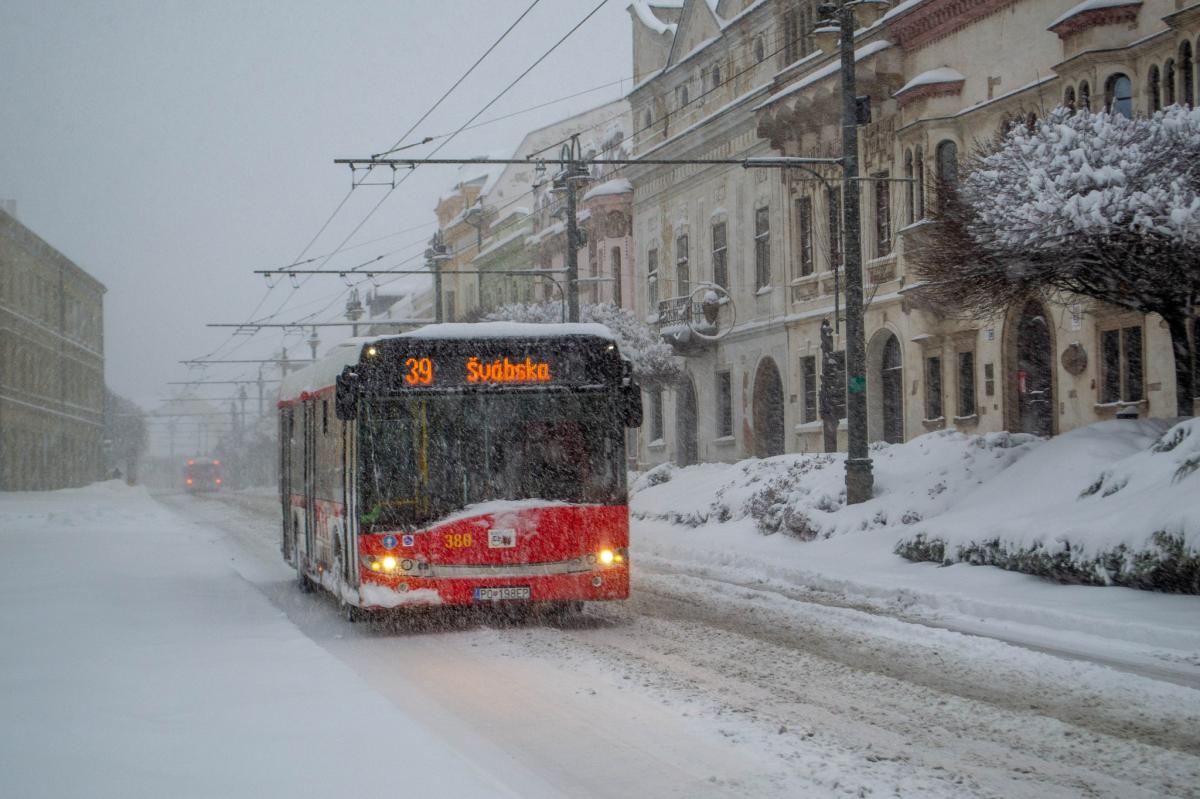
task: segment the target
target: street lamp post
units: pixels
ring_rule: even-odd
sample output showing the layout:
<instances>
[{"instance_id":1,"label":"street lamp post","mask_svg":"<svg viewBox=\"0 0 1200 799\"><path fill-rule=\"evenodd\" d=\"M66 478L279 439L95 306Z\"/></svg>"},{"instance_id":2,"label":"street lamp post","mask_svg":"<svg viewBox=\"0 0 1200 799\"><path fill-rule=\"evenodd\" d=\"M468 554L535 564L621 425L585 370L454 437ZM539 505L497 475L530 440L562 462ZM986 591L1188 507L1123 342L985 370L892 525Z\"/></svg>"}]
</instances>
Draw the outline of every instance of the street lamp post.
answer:
<instances>
[{"instance_id":1,"label":"street lamp post","mask_svg":"<svg viewBox=\"0 0 1200 799\"><path fill-rule=\"evenodd\" d=\"M441 263L449 258L442 233L440 229L431 236L429 247L425 250L425 256L428 267L433 273L434 281L435 322L440 323L444 321L442 277L441 270Z\"/></svg>"},{"instance_id":2,"label":"street lamp post","mask_svg":"<svg viewBox=\"0 0 1200 799\"><path fill-rule=\"evenodd\" d=\"M563 145L560 159L564 162L562 171L555 177L554 188L566 191L566 251L568 318L570 322L578 322L580 317L578 273L578 248L587 242L578 227L576 209L576 184L587 180L590 176L587 168L582 162L582 154L578 135L573 135L569 143Z\"/></svg>"}]
</instances>

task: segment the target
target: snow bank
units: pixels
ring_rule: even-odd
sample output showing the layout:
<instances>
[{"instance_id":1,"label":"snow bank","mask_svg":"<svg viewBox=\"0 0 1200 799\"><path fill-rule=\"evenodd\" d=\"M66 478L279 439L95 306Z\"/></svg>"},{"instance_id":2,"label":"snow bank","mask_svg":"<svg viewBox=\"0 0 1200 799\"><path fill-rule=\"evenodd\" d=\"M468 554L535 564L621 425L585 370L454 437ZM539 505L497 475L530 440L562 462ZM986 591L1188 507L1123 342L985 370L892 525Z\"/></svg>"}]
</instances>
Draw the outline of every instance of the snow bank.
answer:
<instances>
[{"instance_id":1,"label":"snow bank","mask_svg":"<svg viewBox=\"0 0 1200 799\"><path fill-rule=\"evenodd\" d=\"M985 563L1073 582L1125 585L1200 594L1200 430L1200 420L1190 419L1171 426L1162 421L1112 421L1081 428L1046 442L1035 453L989 483L959 507L922 526L913 537L900 542L898 552L917 559Z\"/></svg>"},{"instance_id":2,"label":"snow bank","mask_svg":"<svg viewBox=\"0 0 1200 799\"><path fill-rule=\"evenodd\" d=\"M806 541L879 530L900 555L915 560L988 564L1071 582L1121 585L1200 594L1200 421L1190 420L1173 426L1161 420L1127 421L1102 422L1047 440L1021 434L968 435L952 431L934 432L897 445L873 444L875 497L852 507L845 503L844 454L800 454L729 464L703 464L682 469L666 463L641 475L631 486L631 511L636 518L698 526L747 520L762 534L781 532Z\"/></svg>"},{"instance_id":3,"label":"snow bank","mask_svg":"<svg viewBox=\"0 0 1200 799\"><path fill-rule=\"evenodd\" d=\"M680 470L670 465L659 466L642 475L632 486L631 510L636 516L693 524L753 518L761 533L784 532L806 540L888 527L911 525L942 513L980 485L1008 467L1039 443L1034 436L1000 433L981 436L944 431L923 435L903 444L872 446L876 494L870 502L846 506L844 454L796 454L730 464L705 464Z\"/></svg>"}]
</instances>

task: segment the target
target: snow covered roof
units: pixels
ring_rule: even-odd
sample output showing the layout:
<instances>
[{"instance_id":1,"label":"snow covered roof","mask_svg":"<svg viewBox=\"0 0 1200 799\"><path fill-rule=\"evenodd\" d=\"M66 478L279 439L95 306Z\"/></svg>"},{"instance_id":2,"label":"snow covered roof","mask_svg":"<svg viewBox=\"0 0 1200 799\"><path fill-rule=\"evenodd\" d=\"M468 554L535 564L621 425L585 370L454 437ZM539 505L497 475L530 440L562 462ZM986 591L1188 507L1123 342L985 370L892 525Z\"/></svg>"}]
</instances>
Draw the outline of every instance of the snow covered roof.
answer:
<instances>
[{"instance_id":1,"label":"snow covered roof","mask_svg":"<svg viewBox=\"0 0 1200 799\"><path fill-rule=\"evenodd\" d=\"M948 67L941 67L921 73L908 82L893 95L897 96L920 86L965 81L965 77L955 69Z\"/></svg>"},{"instance_id":2,"label":"snow covered roof","mask_svg":"<svg viewBox=\"0 0 1200 799\"><path fill-rule=\"evenodd\" d=\"M628 7L634 11L642 23L659 35L666 33L674 34L677 26L672 23L664 23L652 12L644 0L633 0ZM664 5L661 3L655 3L655 5Z\"/></svg>"},{"instance_id":3,"label":"snow covered roof","mask_svg":"<svg viewBox=\"0 0 1200 799\"><path fill-rule=\"evenodd\" d=\"M303 394L310 393L332 386L344 367L358 362L362 348L366 344L376 341L386 336L356 337L345 339L336 346L322 359L298 371L288 374L281 382L278 396L280 401L294 401L300 399Z\"/></svg>"},{"instance_id":4,"label":"snow covered roof","mask_svg":"<svg viewBox=\"0 0 1200 799\"><path fill-rule=\"evenodd\" d=\"M493 338L542 338L572 335L598 337L615 341L615 336L609 328L597 323L529 323L505 321L469 323L445 323L428 325L400 334L395 338L448 339Z\"/></svg>"},{"instance_id":5,"label":"snow covered roof","mask_svg":"<svg viewBox=\"0 0 1200 799\"><path fill-rule=\"evenodd\" d=\"M1071 19L1087 12L1104 10L1114 8L1137 6L1142 6L1142 0L1085 0L1061 15L1048 25L1048 30L1052 30Z\"/></svg>"},{"instance_id":6,"label":"snow covered roof","mask_svg":"<svg viewBox=\"0 0 1200 799\"><path fill-rule=\"evenodd\" d=\"M586 201L594 197L623 194L628 193L633 191L632 183L627 179L620 178L607 181L592 188L585 193L582 200Z\"/></svg>"},{"instance_id":7,"label":"snow covered roof","mask_svg":"<svg viewBox=\"0 0 1200 799\"><path fill-rule=\"evenodd\" d=\"M811 73L795 83L771 96L765 101L756 106L752 110L756 111L771 105L779 100L798 92L820 81L837 73L841 67L840 61L834 60L829 64ZM860 62L885 50L892 46L888 40L877 40L855 50L855 62Z\"/></svg>"}]
</instances>

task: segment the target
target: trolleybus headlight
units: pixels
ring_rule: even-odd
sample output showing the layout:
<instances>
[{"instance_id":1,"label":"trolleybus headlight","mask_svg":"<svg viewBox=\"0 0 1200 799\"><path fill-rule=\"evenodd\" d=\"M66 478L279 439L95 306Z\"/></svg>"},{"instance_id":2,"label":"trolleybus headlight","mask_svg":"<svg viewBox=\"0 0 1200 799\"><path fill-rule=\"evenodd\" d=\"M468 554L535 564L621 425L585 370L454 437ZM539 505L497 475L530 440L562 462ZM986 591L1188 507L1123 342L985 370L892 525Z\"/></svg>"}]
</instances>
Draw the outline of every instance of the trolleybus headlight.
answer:
<instances>
[{"instance_id":1,"label":"trolleybus headlight","mask_svg":"<svg viewBox=\"0 0 1200 799\"><path fill-rule=\"evenodd\" d=\"M373 572L384 573L393 573L397 571L398 563L397 559L391 555L378 556L364 555L362 559L363 564Z\"/></svg>"},{"instance_id":2,"label":"trolleybus headlight","mask_svg":"<svg viewBox=\"0 0 1200 799\"><path fill-rule=\"evenodd\" d=\"M598 554L598 558L601 564L606 565L611 565L614 561L617 555L610 549L602 549Z\"/></svg>"}]
</instances>

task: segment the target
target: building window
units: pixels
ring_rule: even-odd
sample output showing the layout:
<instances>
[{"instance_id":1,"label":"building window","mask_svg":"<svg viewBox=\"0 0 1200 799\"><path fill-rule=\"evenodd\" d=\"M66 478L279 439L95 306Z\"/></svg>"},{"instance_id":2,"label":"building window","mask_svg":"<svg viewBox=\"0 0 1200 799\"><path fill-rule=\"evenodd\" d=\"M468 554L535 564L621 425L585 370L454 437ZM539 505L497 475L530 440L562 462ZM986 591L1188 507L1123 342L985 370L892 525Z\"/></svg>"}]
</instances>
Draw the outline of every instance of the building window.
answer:
<instances>
[{"instance_id":1,"label":"building window","mask_svg":"<svg viewBox=\"0 0 1200 799\"><path fill-rule=\"evenodd\" d=\"M690 285L690 271L688 249L688 236L684 234L676 238L676 266L677 296L688 296L691 290Z\"/></svg>"},{"instance_id":2,"label":"building window","mask_svg":"<svg viewBox=\"0 0 1200 799\"><path fill-rule=\"evenodd\" d=\"M1122 73L1118 73L1109 77L1105 86L1105 110L1114 115L1118 114L1127 118L1132 118L1132 95L1130 79Z\"/></svg>"},{"instance_id":3,"label":"building window","mask_svg":"<svg viewBox=\"0 0 1200 799\"><path fill-rule=\"evenodd\" d=\"M875 237L875 257L882 257L890 254L892 247L889 172L880 172L875 175L874 187Z\"/></svg>"},{"instance_id":4,"label":"building window","mask_svg":"<svg viewBox=\"0 0 1200 799\"><path fill-rule=\"evenodd\" d=\"M924 163L923 148L918 147L915 152L914 162L915 194L915 215L917 219L924 219L925 215L925 200Z\"/></svg>"},{"instance_id":5,"label":"building window","mask_svg":"<svg viewBox=\"0 0 1200 799\"><path fill-rule=\"evenodd\" d=\"M1149 69L1147 83L1147 91L1151 113L1161 110L1161 77L1159 67L1153 64Z\"/></svg>"},{"instance_id":6,"label":"building window","mask_svg":"<svg viewBox=\"0 0 1200 799\"><path fill-rule=\"evenodd\" d=\"M795 218L797 242L797 262L799 269L799 276L806 276L812 274L814 270L813 253L812 206L811 198L806 196L795 199Z\"/></svg>"},{"instance_id":7,"label":"building window","mask_svg":"<svg viewBox=\"0 0 1200 799\"><path fill-rule=\"evenodd\" d=\"M792 8L785 12L783 18L783 35L785 40L783 44L784 60L785 65L795 62L799 57L799 44L800 40L799 23L796 9Z\"/></svg>"},{"instance_id":8,"label":"building window","mask_svg":"<svg viewBox=\"0 0 1200 799\"><path fill-rule=\"evenodd\" d=\"M727 241L727 228L725 222L720 222L712 225L712 266L713 282L724 288L728 288Z\"/></svg>"},{"instance_id":9,"label":"building window","mask_svg":"<svg viewBox=\"0 0 1200 799\"><path fill-rule=\"evenodd\" d=\"M689 93L687 84L677 88L677 95L678 105L681 110L689 104Z\"/></svg>"},{"instance_id":10,"label":"building window","mask_svg":"<svg viewBox=\"0 0 1200 799\"><path fill-rule=\"evenodd\" d=\"M718 88L721 84L721 77L722 79L721 70L719 64L712 66L711 75L712 90Z\"/></svg>"},{"instance_id":11,"label":"building window","mask_svg":"<svg viewBox=\"0 0 1200 799\"><path fill-rule=\"evenodd\" d=\"M938 188L938 192L956 192L958 188L958 171L957 144L951 140L944 140L938 144L936 152Z\"/></svg>"},{"instance_id":12,"label":"building window","mask_svg":"<svg viewBox=\"0 0 1200 799\"><path fill-rule=\"evenodd\" d=\"M1072 111L1076 111L1076 94L1073 86L1067 86L1064 93L1063 105Z\"/></svg>"},{"instance_id":13,"label":"building window","mask_svg":"<svg viewBox=\"0 0 1200 799\"><path fill-rule=\"evenodd\" d=\"M803 401L802 408L802 423L814 422L817 418L817 395L816 356L801 356L800 365L802 385L801 389Z\"/></svg>"},{"instance_id":14,"label":"building window","mask_svg":"<svg viewBox=\"0 0 1200 799\"><path fill-rule=\"evenodd\" d=\"M1184 41L1179 47L1179 68L1181 103L1191 108L1194 101L1193 62L1192 46L1189 41Z\"/></svg>"},{"instance_id":15,"label":"building window","mask_svg":"<svg viewBox=\"0 0 1200 799\"><path fill-rule=\"evenodd\" d=\"M770 242L769 207L765 207L755 210L755 250L756 288L762 288L769 285L771 279L770 256Z\"/></svg>"},{"instance_id":16,"label":"building window","mask_svg":"<svg viewBox=\"0 0 1200 799\"><path fill-rule=\"evenodd\" d=\"M926 382L926 420L932 421L942 419L944 415L942 397L942 362L939 356L927 357L925 362Z\"/></svg>"},{"instance_id":17,"label":"building window","mask_svg":"<svg viewBox=\"0 0 1200 799\"><path fill-rule=\"evenodd\" d=\"M1175 63L1173 59L1169 59L1164 63L1162 76L1163 86L1163 98L1162 102L1164 107L1168 107L1176 103L1176 88Z\"/></svg>"},{"instance_id":18,"label":"building window","mask_svg":"<svg viewBox=\"0 0 1200 799\"><path fill-rule=\"evenodd\" d=\"M765 44L762 36L755 37L753 44L753 54L755 63L761 63L765 58Z\"/></svg>"},{"instance_id":19,"label":"building window","mask_svg":"<svg viewBox=\"0 0 1200 799\"><path fill-rule=\"evenodd\" d=\"M915 200L915 186L913 156L912 150L906 150L904 160L905 195L906 199L905 208L906 215L905 220L907 225L913 224L915 220L916 207Z\"/></svg>"},{"instance_id":20,"label":"building window","mask_svg":"<svg viewBox=\"0 0 1200 799\"><path fill-rule=\"evenodd\" d=\"M649 391L650 419L650 438L651 442L663 441L664 422L663 424L663 394L662 389L656 388Z\"/></svg>"},{"instance_id":21,"label":"building window","mask_svg":"<svg viewBox=\"0 0 1200 799\"><path fill-rule=\"evenodd\" d=\"M971 351L958 353L958 416L964 418L973 416L977 413L976 404L975 375L975 353Z\"/></svg>"},{"instance_id":22,"label":"building window","mask_svg":"<svg viewBox=\"0 0 1200 799\"><path fill-rule=\"evenodd\" d=\"M1142 346L1142 329L1139 325L1101 331L1101 403L1130 402L1140 402L1144 397L1144 380Z\"/></svg>"},{"instance_id":23,"label":"building window","mask_svg":"<svg viewBox=\"0 0 1200 799\"><path fill-rule=\"evenodd\" d=\"M613 282L612 300L614 305L618 307L622 307L622 252L620 247L613 247L611 250L610 265Z\"/></svg>"},{"instance_id":24,"label":"building window","mask_svg":"<svg viewBox=\"0 0 1200 799\"><path fill-rule=\"evenodd\" d=\"M842 192L840 187L830 187L827 193L827 223L828 229L830 269L839 269L843 261L842 240Z\"/></svg>"},{"instance_id":25,"label":"building window","mask_svg":"<svg viewBox=\"0 0 1200 799\"><path fill-rule=\"evenodd\" d=\"M1082 81L1079 86L1079 104L1081 109L1090 111L1090 84L1086 81Z\"/></svg>"},{"instance_id":26,"label":"building window","mask_svg":"<svg viewBox=\"0 0 1200 799\"><path fill-rule=\"evenodd\" d=\"M732 392L731 373L726 371L716 373L716 437L729 437L733 435L732 403Z\"/></svg>"},{"instance_id":27,"label":"building window","mask_svg":"<svg viewBox=\"0 0 1200 799\"><path fill-rule=\"evenodd\" d=\"M644 121L643 126L643 130L649 130L653 125L653 113L649 109L645 111L643 119Z\"/></svg>"},{"instance_id":28,"label":"building window","mask_svg":"<svg viewBox=\"0 0 1200 799\"><path fill-rule=\"evenodd\" d=\"M652 310L656 309L659 299L658 272L658 252L657 248L651 248L647 253L648 304Z\"/></svg>"}]
</instances>

